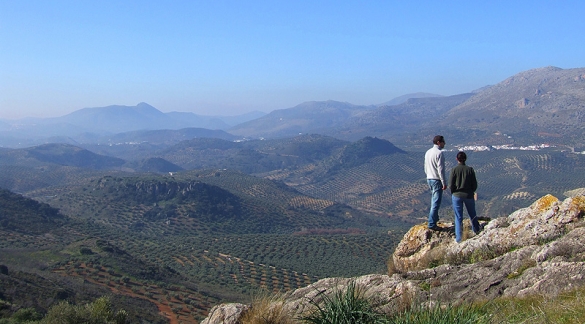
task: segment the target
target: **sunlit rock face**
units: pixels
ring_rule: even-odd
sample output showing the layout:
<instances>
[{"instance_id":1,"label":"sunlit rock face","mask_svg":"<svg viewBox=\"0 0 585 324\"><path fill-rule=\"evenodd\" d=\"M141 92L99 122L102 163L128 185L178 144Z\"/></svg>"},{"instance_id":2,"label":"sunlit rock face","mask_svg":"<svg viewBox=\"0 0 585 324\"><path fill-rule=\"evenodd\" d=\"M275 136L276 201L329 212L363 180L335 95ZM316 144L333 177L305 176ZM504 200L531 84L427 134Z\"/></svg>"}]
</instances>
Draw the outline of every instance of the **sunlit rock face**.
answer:
<instances>
[{"instance_id":1,"label":"sunlit rock face","mask_svg":"<svg viewBox=\"0 0 585 324\"><path fill-rule=\"evenodd\" d=\"M392 257L394 265L396 271L402 273L409 271L418 270L446 263L455 263L459 260L478 261L495 257L506 253L514 249L532 245L541 245L547 242L558 238L575 227L585 211L585 198L581 196L569 198L562 202L549 194L534 202L531 206L517 211L508 216L495 219L488 222L481 222L485 229L478 235L474 235L467 224L464 234L467 239L458 244L454 240L453 227L449 224L439 224L442 230L436 231L429 230L425 224L413 226L405 235L403 239L398 245Z\"/></svg>"},{"instance_id":2,"label":"sunlit rock face","mask_svg":"<svg viewBox=\"0 0 585 324\"><path fill-rule=\"evenodd\" d=\"M239 323L239 319L244 311L250 307L239 303L230 303L228 304L224 304L218 305L212 308L209 313L208 317L201 322L203 324L211 324L215 323L220 324L234 324Z\"/></svg>"}]
</instances>

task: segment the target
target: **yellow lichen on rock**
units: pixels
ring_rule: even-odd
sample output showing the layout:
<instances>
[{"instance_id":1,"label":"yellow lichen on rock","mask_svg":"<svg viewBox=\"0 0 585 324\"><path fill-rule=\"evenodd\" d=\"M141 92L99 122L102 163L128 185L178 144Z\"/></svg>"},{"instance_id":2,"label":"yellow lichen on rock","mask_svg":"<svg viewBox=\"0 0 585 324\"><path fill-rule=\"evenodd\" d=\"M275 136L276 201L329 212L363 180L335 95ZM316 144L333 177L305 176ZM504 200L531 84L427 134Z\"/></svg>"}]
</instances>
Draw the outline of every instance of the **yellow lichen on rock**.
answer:
<instances>
[{"instance_id":1,"label":"yellow lichen on rock","mask_svg":"<svg viewBox=\"0 0 585 324\"><path fill-rule=\"evenodd\" d=\"M584 214L585 212L585 196L576 196L572 198L572 204L574 205L580 210L581 214Z\"/></svg>"},{"instance_id":2,"label":"yellow lichen on rock","mask_svg":"<svg viewBox=\"0 0 585 324\"><path fill-rule=\"evenodd\" d=\"M533 205L535 208L535 210L537 210L541 212L550 209L553 204L559 201L558 198L557 198L550 194L547 194L541 198L536 201Z\"/></svg>"},{"instance_id":3,"label":"yellow lichen on rock","mask_svg":"<svg viewBox=\"0 0 585 324\"><path fill-rule=\"evenodd\" d=\"M393 271L400 273L404 273L413 270L418 270L426 268L433 264L440 264L445 254L445 248L449 243L453 243L453 229L450 227L446 227L442 224L436 225L441 228L436 231L428 229L427 223L414 225L405 235L394 251L392 258Z\"/></svg>"},{"instance_id":4,"label":"yellow lichen on rock","mask_svg":"<svg viewBox=\"0 0 585 324\"><path fill-rule=\"evenodd\" d=\"M579 189L570 190L565 192L564 195L568 197L583 196L585 196L585 188L577 188Z\"/></svg>"},{"instance_id":5,"label":"yellow lichen on rock","mask_svg":"<svg viewBox=\"0 0 585 324\"><path fill-rule=\"evenodd\" d=\"M396 253L402 257L406 257L410 256L415 253L420 249L421 233L424 233L429 230L427 229L426 224L419 224L413 226L404 236L400 243L399 242L400 248L395 249L400 252Z\"/></svg>"}]
</instances>

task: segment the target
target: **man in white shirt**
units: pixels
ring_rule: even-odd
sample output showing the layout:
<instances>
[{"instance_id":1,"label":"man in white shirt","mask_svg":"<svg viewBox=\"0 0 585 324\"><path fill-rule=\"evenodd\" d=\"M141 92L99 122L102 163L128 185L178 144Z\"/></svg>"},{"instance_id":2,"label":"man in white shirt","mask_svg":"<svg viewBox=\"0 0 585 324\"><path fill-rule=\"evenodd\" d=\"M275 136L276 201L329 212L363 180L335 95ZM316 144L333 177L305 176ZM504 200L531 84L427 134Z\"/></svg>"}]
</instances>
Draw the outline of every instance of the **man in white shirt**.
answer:
<instances>
[{"instance_id":1,"label":"man in white shirt","mask_svg":"<svg viewBox=\"0 0 585 324\"><path fill-rule=\"evenodd\" d=\"M437 225L439 218L438 212L441 203L443 190L447 189L447 182L445 179L445 160L441 150L445 147L445 142L444 137L440 135L436 135L433 139L433 147L428 150L425 155L424 169L426 174L428 185L431 191L431 203L428 220L428 228L434 230L438 230L442 229Z\"/></svg>"}]
</instances>

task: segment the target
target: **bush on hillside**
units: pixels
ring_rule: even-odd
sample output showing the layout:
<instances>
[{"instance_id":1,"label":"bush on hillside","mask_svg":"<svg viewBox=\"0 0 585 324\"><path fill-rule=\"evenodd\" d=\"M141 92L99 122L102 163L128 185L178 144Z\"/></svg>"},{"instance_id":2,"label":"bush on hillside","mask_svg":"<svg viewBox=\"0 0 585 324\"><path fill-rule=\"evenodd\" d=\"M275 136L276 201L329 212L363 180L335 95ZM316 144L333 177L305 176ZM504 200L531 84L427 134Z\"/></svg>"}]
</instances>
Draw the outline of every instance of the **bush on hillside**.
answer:
<instances>
[{"instance_id":1,"label":"bush on hillside","mask_svg":"<svg viewBox=\"0 0 585 324\"><path fill-rule=\"evenodd\" d=\"M59 323L66 324L76 324L80 323L89 324L126 324L128 315L125 310L114 311L109 297L104 297L99 298L92 302L84 305L72 305L65 301L59 303L51 307L44 318L33 308L23 308L17 311L9 319L0 319L0 324L26 323L51 324Z\"/></svg>"}]
</instances>

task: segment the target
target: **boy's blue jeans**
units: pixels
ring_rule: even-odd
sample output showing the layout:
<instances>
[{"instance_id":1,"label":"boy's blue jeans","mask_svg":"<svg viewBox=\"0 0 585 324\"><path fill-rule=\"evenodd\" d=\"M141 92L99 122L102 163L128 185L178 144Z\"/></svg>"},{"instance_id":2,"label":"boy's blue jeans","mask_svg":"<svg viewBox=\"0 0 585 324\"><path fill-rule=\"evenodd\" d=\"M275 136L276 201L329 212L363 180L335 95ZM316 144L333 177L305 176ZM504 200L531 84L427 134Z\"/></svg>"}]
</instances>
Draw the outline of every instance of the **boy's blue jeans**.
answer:
<instances>
[{"instance_id":1,"label":"boy's blue jeans","mask_svg":"<svg viewBox=\"0 0 585 324\"><path fill-rule=\"evenodd\" d=\"M462 238L463 222L463 205L465 205L468 214L471 220L472 229L476 234L480 232L480 226L476 216L475 204L475 200L472 198L460 198L452 195L452 206L454 211L455 217L455 229L456 241L460 242Z\"/></svg>"}]
</instances>

